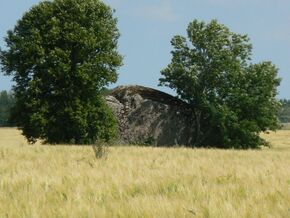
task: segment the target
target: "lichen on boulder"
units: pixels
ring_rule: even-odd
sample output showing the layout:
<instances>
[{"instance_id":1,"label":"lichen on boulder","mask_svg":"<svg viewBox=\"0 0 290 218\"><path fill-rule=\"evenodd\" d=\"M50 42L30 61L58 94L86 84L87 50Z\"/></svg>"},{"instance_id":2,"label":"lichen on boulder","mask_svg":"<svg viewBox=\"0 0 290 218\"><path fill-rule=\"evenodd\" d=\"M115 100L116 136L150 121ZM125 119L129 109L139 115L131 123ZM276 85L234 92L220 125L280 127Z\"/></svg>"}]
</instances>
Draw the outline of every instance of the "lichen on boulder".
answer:
<instances>
[{"instance_id":1,"label":"lichen on boulder","mask_svg":"<svg viewBox=\"0 0 290 218\"><path fill-rule=\"evenodd\" d=\"M107 103L117 117L119 126L120 139L123 143L130 144L134 144L164 146L183 145L188 146L193 143L194 129L194 125L192 111L188 104L182 101L177 98L163 92L153 89L141 86L120 86L110 91L106 98Z\"/></svg>"}]
</instances>

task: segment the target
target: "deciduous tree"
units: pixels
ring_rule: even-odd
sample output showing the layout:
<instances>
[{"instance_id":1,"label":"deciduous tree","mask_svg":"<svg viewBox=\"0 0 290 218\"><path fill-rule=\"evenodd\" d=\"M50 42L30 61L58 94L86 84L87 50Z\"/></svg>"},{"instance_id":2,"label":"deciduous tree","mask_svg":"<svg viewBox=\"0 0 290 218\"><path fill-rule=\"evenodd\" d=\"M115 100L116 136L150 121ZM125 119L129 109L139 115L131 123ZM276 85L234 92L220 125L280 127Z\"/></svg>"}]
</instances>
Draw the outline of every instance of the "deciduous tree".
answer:
<instances>
[{"instance_id":1,"label":"deciduous tree","mask_svg":"<svg viewBox=\"0 0 290 218\"><path fill-rule=\"evenodd\" d=\"M92 143L99 139L108 140L114 136L116 123L113 115L106 105L100 94L103 87L117 80L117 69L121 65L122 59L117 50L117 41L119 37L116 18L114 18L112 9L99 0L56 0L52 1L44 1L33 7L19 20L13 30L8 31L6 42L7 49L1 51L0 56L2 68L6 75L12 76L16 84L13 88L17 101L13 111L14 117L29 142L35 142L38 138L50 143L77 143L81 144Z\"/></svg>"},{"instance_id":2,"label":"deciduous tree","mask_svg":"<svg viewBox=\"0 0 290 218\"><path fill-rule=\"evenodd\" d=\"M238 34L232 32L225 26L214 20L208 23L195 20L189 24L187 31L188 40L182 36L175 36L171 42L173 47L171 63L165 69L161 71L162 77L160 80L160 85L168 86L176 91L179 97L188 103L192 106L194 123L195 123L195 138L193 144L195 146L214 146L226 148L232 147L239 148L256 148L265 143L259 136L260 131L265 131L269 129L274 130L278 127L277 117L276 117L279 106L279 102L276 100L277 90L280 80L277 76L277 68L270 62L264 62L256 64L251 64L250 60L252 47L247 36Z\"/></svg>"}]
</instances>

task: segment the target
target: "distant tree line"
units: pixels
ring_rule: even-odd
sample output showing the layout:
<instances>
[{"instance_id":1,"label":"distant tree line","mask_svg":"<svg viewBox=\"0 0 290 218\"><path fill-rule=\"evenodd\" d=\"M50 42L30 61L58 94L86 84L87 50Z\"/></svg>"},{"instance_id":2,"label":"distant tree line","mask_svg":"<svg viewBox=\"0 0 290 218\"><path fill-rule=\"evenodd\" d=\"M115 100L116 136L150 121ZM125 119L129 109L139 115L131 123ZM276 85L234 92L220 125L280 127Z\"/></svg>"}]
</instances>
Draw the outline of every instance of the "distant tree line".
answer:
<instances>
[{"instance_id":1,"label":"distant tree line","mask_svg":"<svg viewBox=\"0 0 290 218\"><path fill-rule=\"evenodd\" d=\"M290 123L290 99L283 99L279 101L281 102L281 108L278 114L279 121L282 123Z\"/></svg>"},{"instance_id":2,"label":"distant tree line","mask_svg":"<svg viewBox=\"0 0 290 218\"><path fill-rule=\"evenodd\" d=\"M1 91L0 94L0 127L14 126L13 125L13 123L10 118L11 109L12 107L15 103L15 99L12 93L10 92L5 91Z\"/></svg>"},{"instance_id":3,"label":"distant tree line","mask_svg":"<svg viewBox=\"0 0 290 218\"><path fill-rule=\"evenodd\" d=\"M0 127L12 127L16 126L15 121L14 123L11 117L11 114L13 106L15 106L16 99L15 98L12 91L9 91L4 90L0 91ZM101 94L105 96L106 95L110 92L110 89L109 89L105 87L101 90Z\"/></svg>"},{"instance_id":4,"label":"distant tree line","mask_svg":"<svg viewBox=\"0 0 290 218\"><path fill-rule=\"evenodd\" d=\"M1 127L14 126L13 122L10 119L9 121L11 110L15 102L15 97L14 97L12 92L4 90L0 92L0 125ZM278 118L281 123L290 123L290 99L281 99L280 102L281 103L281 107L278 113ZM103 88L102 93L103 95L107 95L110 91L111 90L107 88Z\"/></svg>"}]
</instances>

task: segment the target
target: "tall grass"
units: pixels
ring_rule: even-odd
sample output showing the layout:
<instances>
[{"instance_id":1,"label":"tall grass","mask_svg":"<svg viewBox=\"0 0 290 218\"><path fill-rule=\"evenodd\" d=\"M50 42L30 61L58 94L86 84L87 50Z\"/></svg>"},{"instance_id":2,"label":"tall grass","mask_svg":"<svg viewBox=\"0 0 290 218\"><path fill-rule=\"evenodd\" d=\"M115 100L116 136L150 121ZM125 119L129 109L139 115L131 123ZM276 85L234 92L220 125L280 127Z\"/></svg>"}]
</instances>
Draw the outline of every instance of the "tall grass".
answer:
<instances>
[{"instance_id":1,"label":"tall grass","mask_svg":"<svg viewBox=\"0 0 290 218\"><path fill-rule=\"evenodd\" d=\"M264 136L274 143L272 149L239 151L233 150L171 148L133 147L110 147L109 155L104 159L96 159L92 147L27 145L16 129L0 129L0 217L159 217L276 217L290 217L290 131L281 131Z\"/></svg>"}]
</instances>

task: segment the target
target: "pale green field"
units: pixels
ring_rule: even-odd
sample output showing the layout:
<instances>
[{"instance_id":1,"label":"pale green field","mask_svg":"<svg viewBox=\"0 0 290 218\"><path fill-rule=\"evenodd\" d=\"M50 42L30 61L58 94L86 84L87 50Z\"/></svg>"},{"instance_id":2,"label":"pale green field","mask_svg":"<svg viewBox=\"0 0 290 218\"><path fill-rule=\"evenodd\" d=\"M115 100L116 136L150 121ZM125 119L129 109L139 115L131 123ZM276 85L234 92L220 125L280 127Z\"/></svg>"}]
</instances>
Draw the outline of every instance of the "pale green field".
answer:
<instances>
[{"instance_id":1,"label":"pale green field","mask_svg":"<svg viewBox=\"0 0 290 218\"><path fill-rule=\"evenodd\" d=\"M170 148L120 147L111 147L107 159L96 160L92 147L27 145L16 129L0 129L0 217L126 217L251 217L290 217L290 131L281 131L266 136L273 144L273 149L239 151L231 150Z\"/></svg>"}]
</instances>

